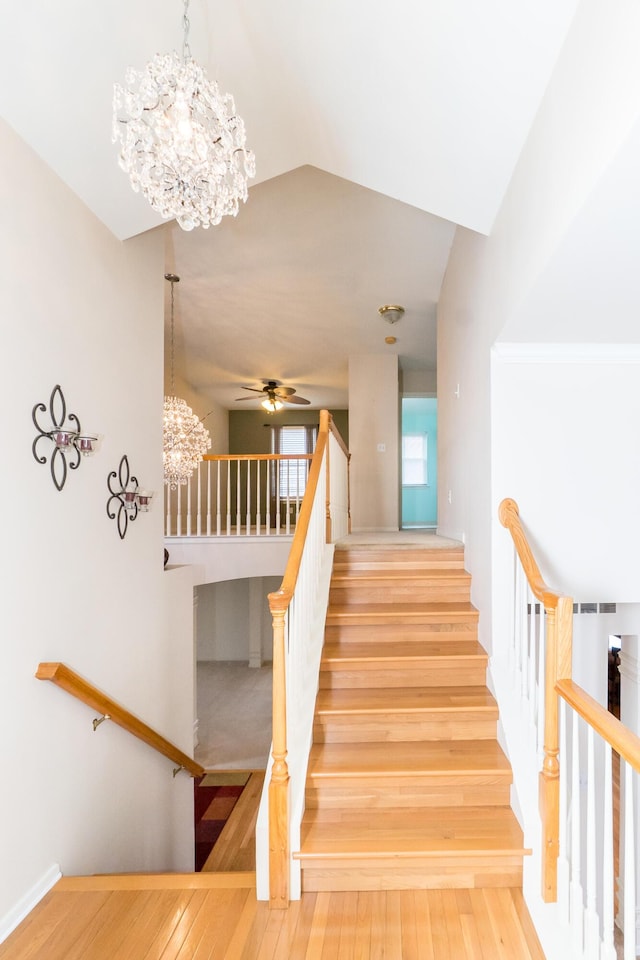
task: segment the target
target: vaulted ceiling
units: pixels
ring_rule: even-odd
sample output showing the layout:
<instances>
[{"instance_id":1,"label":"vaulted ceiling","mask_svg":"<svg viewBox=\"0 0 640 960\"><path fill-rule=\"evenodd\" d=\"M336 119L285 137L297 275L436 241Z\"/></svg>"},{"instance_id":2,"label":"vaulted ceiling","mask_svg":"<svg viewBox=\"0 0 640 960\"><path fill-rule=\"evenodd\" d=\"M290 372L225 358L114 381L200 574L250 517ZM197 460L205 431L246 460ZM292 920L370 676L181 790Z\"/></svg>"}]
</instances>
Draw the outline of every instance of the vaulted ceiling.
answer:
<instances>
[{"instance_id":1,"label":"vaulted ceiling","mask_svg":"<svg viewBox=\"0 0 640 960\"><path fill-rule=\"evenodd\" d=\"M191 51L223 89L233 92L258 168L246 207L214 229L184 233L174 224L166 228L167 267L182 276L176 295L176 349L184 376L192 385L232 408L240 386L271 377L292 383L316 405L345 406L347 358L350 354L395 349L404 372L435 369L435 308L456 224L489 233L579 0L419 0L270 0L192 0L189 10ZM141 67L157 52L181 49L183 4L178 0L115 0L99 5L72 0L24 0L3 10L0 37L0 113L121 240L162 223L119 169L110 136L113 82L123 80L127 65ZM407 314L392 330L377 316L379 304L401 302ZM389 332L397 336L396 346L383 343Z\"/></svg>"}]
</instances>

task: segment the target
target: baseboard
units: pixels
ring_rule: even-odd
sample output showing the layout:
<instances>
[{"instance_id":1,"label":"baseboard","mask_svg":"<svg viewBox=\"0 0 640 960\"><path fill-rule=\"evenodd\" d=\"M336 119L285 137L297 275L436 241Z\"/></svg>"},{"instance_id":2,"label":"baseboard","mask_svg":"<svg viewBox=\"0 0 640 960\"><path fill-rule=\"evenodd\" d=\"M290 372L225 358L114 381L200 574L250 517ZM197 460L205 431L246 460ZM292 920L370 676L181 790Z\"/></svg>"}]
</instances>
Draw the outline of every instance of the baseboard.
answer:
<instances>
[{"instance_id":1,"label":"baseboard","mask_svg":"<svg viewBox=\"0 0 640 960\"><path fill-rule=\"evenodd\" d=\"M4 917L0 921L0 944L4 941L58 881L62 876L59 864L53 864L46 872Z\"/></svg>"},{"instance_id":2,"label":"baseboard","mask_svg":"<svg viewBox=\"0 0 640 960\"><path fill-rule=\"evenodd\" d=\"M355 534L362 533L379 533L383 532L396 533L400 532L398 525L386 527L382 526L372 527L352 527L351 533Z\"/></svg>"}]
</instances>

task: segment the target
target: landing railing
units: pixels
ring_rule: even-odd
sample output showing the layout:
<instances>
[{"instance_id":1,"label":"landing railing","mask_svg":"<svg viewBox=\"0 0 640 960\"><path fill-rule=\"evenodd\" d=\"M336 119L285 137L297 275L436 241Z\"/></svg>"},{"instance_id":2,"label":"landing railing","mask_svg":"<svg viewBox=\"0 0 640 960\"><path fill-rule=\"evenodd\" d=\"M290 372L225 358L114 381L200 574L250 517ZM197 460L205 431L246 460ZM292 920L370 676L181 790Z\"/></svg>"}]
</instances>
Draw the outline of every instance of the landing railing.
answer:
<instances>
[{"instance_id":1,"label":"landing railing","mask_svg":"<svg viewBox=\"0 0 640 960\"><path fill-rule=\"evenodd\" d=\"M289 535L295 528L303 500L312 454L229 454L205 456L187 483L172 490L165 488L165 536L209 537Z\"/></svg>"},{"instance_id":2,"label":"landing railing","mask_svg":"<svg viewBox=\"0 0 640 960\"><path fill-rule=\"evenodd\" d=\"M112 721L163 755L177 765L174 775L182 768L194 777L202 776L205 772L203 767L141 720L64 664L59 662L41 662L35 674L37 679L50 681L98 712L101 716L93 720L94 730L104 721Z\"/></svg>"},{"instance_id":3,"label":"landing railing","mask_svg":"<svg viewBox=\"0 0 640 960\"><path fill-rule=\"evenodd\" d=\"M508 498L500 504L499 519L512 535L516 557L509 652L509 673L520 704L521 729L517 748L528 752L530 764L541 761L540 790L542 900L557 903L558 923L565 932L572 958L591 960L616 960L615 927L624 932L623 960L636 959L637 863L637 773L640 769L640 739L572 680L573 599L552 591L543 580L521 523L517 504Z\"/></svg>"},{"instance_id":4,"label":"landing railing","mask_svg":"<svg viewBox=\"0 0 640 960\"><path fill-rule=\"evenodd\" d=\"M261 812L268 806L268 888L271 907L287 907L290 899L299 897L299 870L292 858L292 850L298 849L300 825L304 808L304 793L307 763L311 745L314 707L317 689L333 551L330 544L349 532L348 466L349 454L328 412L321 411L319 435L288 561L280 588L268 597L273 620L273 730L272 759L268 789ZM260 841L258 837L258 883L260 892Z\"/></svg>"}]
</instances>

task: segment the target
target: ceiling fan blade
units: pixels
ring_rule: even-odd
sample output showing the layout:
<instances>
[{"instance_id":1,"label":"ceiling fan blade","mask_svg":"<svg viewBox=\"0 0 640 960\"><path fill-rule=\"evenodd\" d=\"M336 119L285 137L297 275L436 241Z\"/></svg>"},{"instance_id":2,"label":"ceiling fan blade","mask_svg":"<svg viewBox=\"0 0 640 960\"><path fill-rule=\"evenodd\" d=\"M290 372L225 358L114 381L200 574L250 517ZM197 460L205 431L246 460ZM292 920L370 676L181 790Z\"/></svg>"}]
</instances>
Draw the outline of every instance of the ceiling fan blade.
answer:
<instances>
[{"instance_id":1,"label":"ceiling fan blade","mask_svg":"<svg viewBox=\"0 0 640 960\"><path fill-rule=\"evenodd\" d=\"M242 386L242 389L248 390L259 393L263 393L265 392L265 388L261 389Z\"/></svg>"},{"instance_id":2,"label":"ceiling fan blade","mask_svg":"<svg viewBox=\"0 0 640 960\"><path fill-rule=\"evenodd\" d=\"M284 402L288 403L308 405L312 402L307 399L297 396L290 396L286 397L283 397Z\"/></svg>"},{"instance_id":3,"label":"ceiling fan blade","mask_svg":"<svg viewBox=\"0 0 640 960\"><path fill-rule=\"evenodd\" d=\"M273 390L276 396L285 397L290 396L296 393L296 389L289 387L278 387Z\"/></svg>"},{"instance_id":4,"label":"ceiling fan blade","mask_svg":"<svg viewBox=\"0 0 640 960\"><path fill-rule=\"evenodd\" d=\"M244 397L239 398L235 398L236 402L247 401L255 400L255 398L243 396Z\"/></svg>"}]
</instances>

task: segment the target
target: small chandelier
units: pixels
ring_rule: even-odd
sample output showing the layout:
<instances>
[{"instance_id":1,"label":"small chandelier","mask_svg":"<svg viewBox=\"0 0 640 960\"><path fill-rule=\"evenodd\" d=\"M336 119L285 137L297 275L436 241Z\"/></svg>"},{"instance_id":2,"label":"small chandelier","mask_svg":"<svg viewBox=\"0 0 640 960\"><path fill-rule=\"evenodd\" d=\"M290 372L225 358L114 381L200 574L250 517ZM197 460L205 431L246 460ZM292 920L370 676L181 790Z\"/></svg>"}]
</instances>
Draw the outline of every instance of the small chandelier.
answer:
<instances>
[{"instance_id":1,"label":"small chandelier","mask_svg":"<svg viewBox=\"0 0 640 960\"><path fill-rule=\"evenodd\" d=\"M175 396L174 375L174 284L181 279L176 275L168 273L165 277L171 284L171 396L165 397L163 419L163 451L164 481L172 490L187 483L197 465L211 445L211 439L208 431L184 400Z\"/></svg>"},{"instance_id":2,"label":"small chandelier","mask_svg":"<svg viewBox=\"0 0 640 960\"><path fill-rule=\"evenodd\" d=\"M124 87L115 83L112 141L120 142L119 165L128 173L135 192L141 191L152 207L165 219L175 218L183 230L219 224L224 215L237 215L240 201L246 202L248 195L247 179L255 177L255 158L253 152L247 149L244 123L236 112L233 96L220 92L216 82L208 80L202 67L192 58L188 40L189 25L188 12L189 0L184 0L182 57L176 53L158 54L140 71L128 68Z\"/></svg>"}]
</instances>

